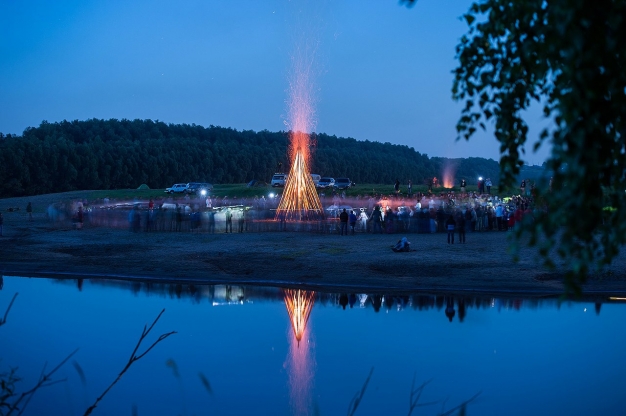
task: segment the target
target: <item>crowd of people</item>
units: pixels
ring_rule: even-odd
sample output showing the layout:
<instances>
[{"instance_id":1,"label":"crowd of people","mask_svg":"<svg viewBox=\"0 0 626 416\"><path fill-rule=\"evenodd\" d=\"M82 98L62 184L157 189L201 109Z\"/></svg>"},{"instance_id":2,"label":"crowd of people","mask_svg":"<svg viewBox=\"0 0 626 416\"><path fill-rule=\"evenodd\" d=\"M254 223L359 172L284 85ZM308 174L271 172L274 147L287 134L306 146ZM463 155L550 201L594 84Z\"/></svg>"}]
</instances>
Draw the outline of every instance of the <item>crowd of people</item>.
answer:
<instances>
[{"instance_id":1,"label":"crowd of people","mask_svg":"<svg viewBox=\"0 0 626 416\"><path fill-rule=\"evenodd\" d=\"M384 233L388 234L425 233L447 233L449 242L465 243L465 233L510 230L525 217L532 216L533 195L516 195L504 198L487 193L469 192L456 193L448 190L439 193L416 193L412 195L397 193L386 195L373 192L367 195L347 196L345 192L329 195L319 194L324 213L309 217L309 221L294 221L277 211L281 196L271 197L260 196L250 197L217 197L213 196L174 198L170 196L146 201L112 201L107 198L89 203L85 201L54 204L48 207L47 214L52 221L59 222L71 219L75 228L80 229L85 221L91 226L126 227L133 232L225 232L306 231L344 235L354 235L358 233Z\"/></svg>"}]
</instances>

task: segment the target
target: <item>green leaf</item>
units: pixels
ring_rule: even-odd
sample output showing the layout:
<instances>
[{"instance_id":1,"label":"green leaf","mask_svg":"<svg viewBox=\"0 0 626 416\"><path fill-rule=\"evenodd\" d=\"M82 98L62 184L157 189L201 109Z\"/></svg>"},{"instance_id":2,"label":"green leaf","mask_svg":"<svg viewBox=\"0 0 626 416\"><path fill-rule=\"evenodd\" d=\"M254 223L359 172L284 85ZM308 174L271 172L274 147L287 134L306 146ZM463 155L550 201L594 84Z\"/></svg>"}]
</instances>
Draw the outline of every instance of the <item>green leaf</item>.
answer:
<instances>
[{"instance_id":1,"label":"green leaf","mask_svg":"<svg viewBox=\"0 0 626 416\"><path fill-rule=\"evenodd\" d=\"M469 14L464 14L466 15L463 15L469 27L470 26L471 26L474 21L475 21L475 17L473 15Z\"/></svg>"}]
</instances>

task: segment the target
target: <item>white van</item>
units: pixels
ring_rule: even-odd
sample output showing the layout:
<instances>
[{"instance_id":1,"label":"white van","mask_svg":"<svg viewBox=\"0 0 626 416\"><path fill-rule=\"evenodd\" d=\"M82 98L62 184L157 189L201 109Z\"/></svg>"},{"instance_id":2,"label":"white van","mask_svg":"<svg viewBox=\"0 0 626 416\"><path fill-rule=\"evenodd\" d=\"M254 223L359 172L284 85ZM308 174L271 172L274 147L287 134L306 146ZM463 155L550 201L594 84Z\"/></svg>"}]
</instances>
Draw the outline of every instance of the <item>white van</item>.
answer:
<instances>
[{"instance_id":1,"label":"white van","mask_svg":"<svg viewBox=\"0 0 626 416\"><path fill-rule=\"evenodd\" d=\"M284 187L287 176L286 174L279 173L275 173L272 178L271 182L271 186L274 187Z\"/></svg>"},{"instance_id":2,"label":"white van","mask_svg":"<svg viewBox=\"0 0 626 416\"><path fill-rule=\"evenodd\" d=\"M318 184L321 177L319 174L311 174L311 177L315 186L317 187Z\"/></svg>"}]
</instances>

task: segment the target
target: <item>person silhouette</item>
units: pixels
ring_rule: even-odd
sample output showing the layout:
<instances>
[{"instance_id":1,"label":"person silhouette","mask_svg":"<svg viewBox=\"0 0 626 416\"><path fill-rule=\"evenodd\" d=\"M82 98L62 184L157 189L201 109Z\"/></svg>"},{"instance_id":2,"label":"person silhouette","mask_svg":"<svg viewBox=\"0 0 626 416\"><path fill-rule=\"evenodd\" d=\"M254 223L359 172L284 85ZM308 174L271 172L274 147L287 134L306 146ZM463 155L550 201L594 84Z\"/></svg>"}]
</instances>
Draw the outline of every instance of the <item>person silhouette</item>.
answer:
<instances>
[{"instance_id":1,"label":"person silhouette","mask_svg":"<svg viewBox=\"0 0 626 416\"><path fill-rule=\"evenodd\" d=\"M230 233L232 233L232 212L230 207L228 207L225 213L225 223L226 227L225 229L225 233L228 233L229 231L229 226L230 228Z\"/></svg>"},{"instance_id":2,"label":"person silhouette","mask_svg":"<svg viewBox=\"0 0 626 416\"><path fill-rule=\"evenodd\" d=\"M459 321L462 322L463 322L466 315L466 309L465 302L463 299L459 299L458 302L458 311Z\"/></svg>"},{"instance_id":3,"label":"person silhouette","mask_svg":"<svg viewBox=\"0 0 626 416\"><path fill-rule=\"evenodd\" d=\"M342 307L344 311L345 310L347 305L348 305L348 295L346 294L341 294L339 297L339 303Z\"/></svg>"},{"instance_id":4,"label":"person silhouette","mask_svg":"<svg viewBox=\"0 0 626 416\"><path fill-rule=\"evenodd\" d=\"M353 308L357 300L357 299L356 295L352 293L353 294L350 294L348 299L350 308Z\"/></svg>"},{"instance_id":5,"label":"person silhouette","mask_svg":"<svg viewBox=\"0 0 626 416\"><path fill-rule=\"evenodd\" d=\"M452 322L456 312L455 313L454 305L454 301L452 297L448 297L446 300L446 305L445 314L449 320L449 322Z\"/></svg>"},{"instance_id":6,"label":"person silhouette","mask_svg":"<svg viewBox=\"0 0 626 416\"><path fill-rule=\"evenodd\" d=\"M370 298L372 302L372 306L373 306L375 312L377 313L379 312L382 305L382 296L378 295L372 295Z\"/></svg>"}]
</instances>

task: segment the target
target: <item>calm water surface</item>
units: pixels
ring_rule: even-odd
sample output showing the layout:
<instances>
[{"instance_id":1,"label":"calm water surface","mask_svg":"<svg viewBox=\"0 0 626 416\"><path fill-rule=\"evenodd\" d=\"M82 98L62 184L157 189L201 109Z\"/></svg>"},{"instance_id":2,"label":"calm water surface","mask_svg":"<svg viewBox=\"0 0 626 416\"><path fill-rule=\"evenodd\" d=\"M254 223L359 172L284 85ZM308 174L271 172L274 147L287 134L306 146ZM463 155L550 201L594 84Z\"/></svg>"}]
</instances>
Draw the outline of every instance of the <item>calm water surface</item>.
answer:
<instances>
[{"instance_id":1,"label":"calm water surface","mask_svg":"<svg viewBox=\"0 0 626 416\"><path fill-rule=\"evenodd\" d=\"M361 389L372 367L373 373L356 415L407 415L412 386L431 380L424 389L419 403L434 402L438 404L417 408L413 415L434 415L454 407L481 392L466 408L470 415L589 414L626 415L625 375L626 371L626 302L607 298L579 302L510 298L367 294L338 294L256 287L190 286L116 282L34 279L4 276L0 299L0 318L15 292L20 292L4 326L0 327L0 373L17 365L23 391L34 384L45 363L53 367L77 347L79 351L56 375L68 381L38 391L25 412L30 415L81 415L116 377L129 358L145 324L150 324L163 308L167 309L146 342L146 348L163 332L178 331L136 362L94 411L93 415L238 415L345 414L355 393ZM202 383L201 376L210 382L210 390Z\"/></svg>"}]
</instances>

